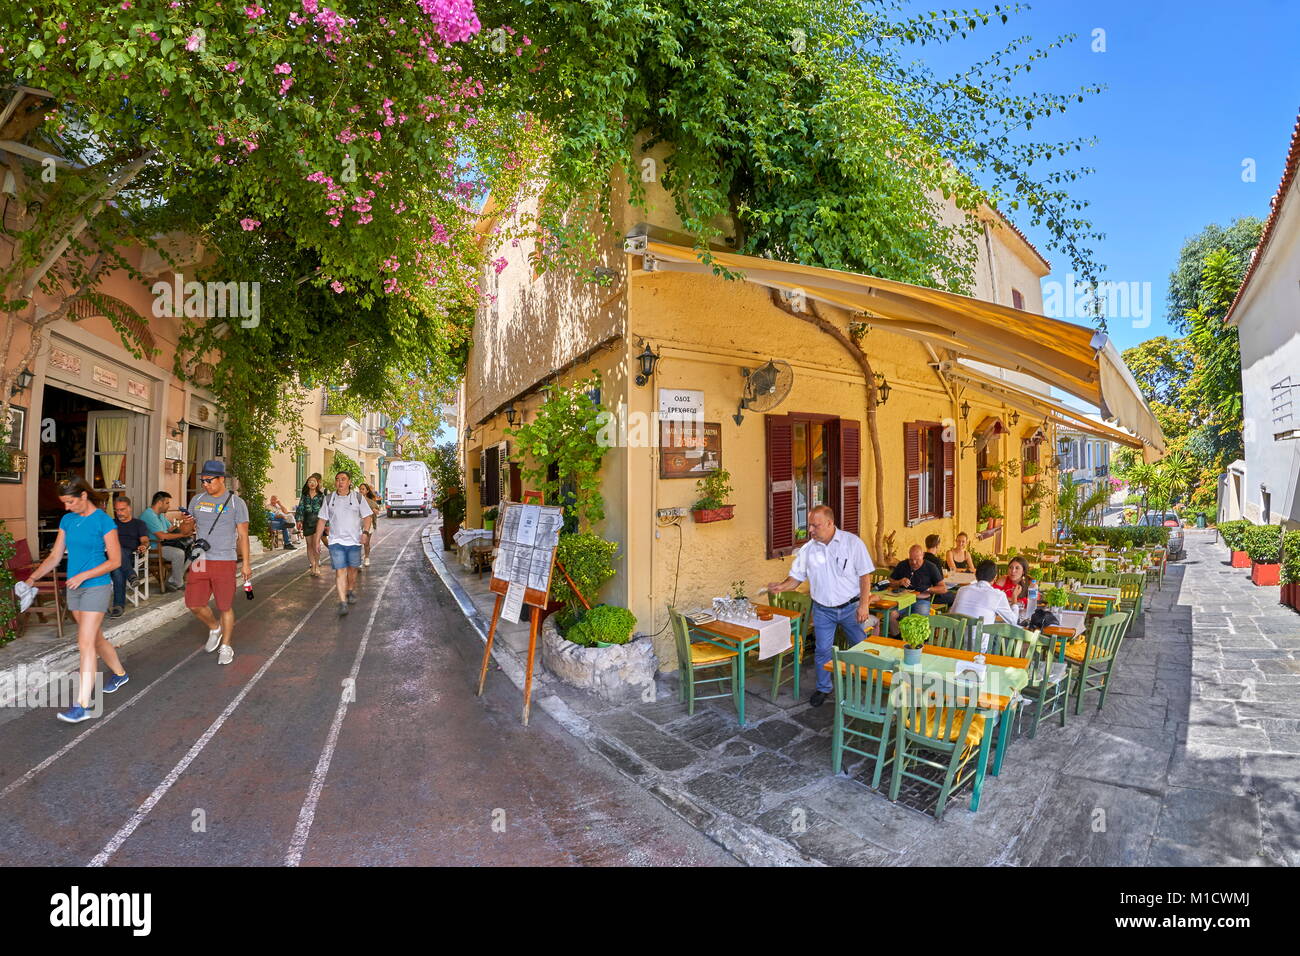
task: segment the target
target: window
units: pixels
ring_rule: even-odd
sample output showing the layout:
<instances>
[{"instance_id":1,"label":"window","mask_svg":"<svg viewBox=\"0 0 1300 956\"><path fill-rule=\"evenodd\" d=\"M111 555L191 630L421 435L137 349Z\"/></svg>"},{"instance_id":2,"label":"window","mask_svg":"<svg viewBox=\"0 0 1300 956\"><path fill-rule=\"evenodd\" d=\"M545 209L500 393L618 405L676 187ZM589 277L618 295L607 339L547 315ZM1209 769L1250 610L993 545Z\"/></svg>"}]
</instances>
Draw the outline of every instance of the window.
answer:
<instances>
[{"instance_id":1,"label":"window","mask_svg":"<svg viewBox=\"0 0 1300 956\"><path fill-rule=\"evenodd\" d=\"M860 491L860 422L821 415L795 413L787 416L765 415L768 498L768 558L791 555L807 536L808 511L820 504L829 504L835 513L837 525L850 533L859 533Z\"/></svg>"},{"instance_id":2,"label":"window","mask_svg":"<svg viewBox=\"0 0 1300 956\"><path fill-rule=\"evenodd\" d=\"M904 448L905 484L905 516L909 525L940 517L951 516L954 497L953 442L944 440L944 429L941 424L930 422L905 422Z\"/></svg>"},{"instance_id":3,"label":"window","mask_svg":"<svg viewBox=\"0 0 1300 956\"><path fill-rule=\"evenodd\" d=\"M1013 288L1012 291L1012 301L1013 307L1019 310L1024 310L1024 301L1022 293L1020 291Z\"/></svg>"}]
</instances>

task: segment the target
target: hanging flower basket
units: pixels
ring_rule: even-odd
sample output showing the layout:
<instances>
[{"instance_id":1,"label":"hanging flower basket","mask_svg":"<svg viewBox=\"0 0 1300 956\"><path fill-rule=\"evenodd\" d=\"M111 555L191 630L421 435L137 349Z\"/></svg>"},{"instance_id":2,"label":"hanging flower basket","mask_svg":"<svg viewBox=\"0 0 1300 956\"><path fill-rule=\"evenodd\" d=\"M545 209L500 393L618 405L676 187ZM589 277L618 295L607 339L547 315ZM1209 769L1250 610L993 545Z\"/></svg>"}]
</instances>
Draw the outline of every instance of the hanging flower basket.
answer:
<instances>
[{"instance_id":1,"label":"hanging flower basket","mask_svg":"<svg viewBox=\"0 0 1300 956\"><path fill-rule=\"evenodd\" d=\"M698 509L692 511L693 518L698 523L706 523L719 521L730 520L733 516L734 505L725 505L714 509Z\"/></svg>"}]
</instances>

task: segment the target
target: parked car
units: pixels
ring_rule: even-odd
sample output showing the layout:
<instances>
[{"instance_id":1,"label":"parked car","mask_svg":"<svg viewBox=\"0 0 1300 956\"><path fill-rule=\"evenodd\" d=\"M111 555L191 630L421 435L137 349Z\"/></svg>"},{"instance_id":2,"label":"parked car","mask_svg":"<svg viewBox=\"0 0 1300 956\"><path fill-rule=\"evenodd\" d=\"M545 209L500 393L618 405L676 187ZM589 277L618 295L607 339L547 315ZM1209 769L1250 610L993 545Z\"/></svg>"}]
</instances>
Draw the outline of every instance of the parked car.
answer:
<instances>
[{"instance_id":1,"label":"parked car","mask_svg":"<svg viewBox=\"0 0 1300 956\"><path fill-rule=\"evenodd\" d=\"M1168 551L1170 558L1178 558L1184 555L1184 523L1178 515L1171 511L1147 511L1137 522L1137 527L1167 527L1171 528L1168 546Z\"/></svg>"},{"instance_id":2,"label":"parked car","mask_svg":"<svg viewBox=\"0 0 1300 956\"><path fill-rule=\"evenodd\" d=\"M431 475L427 464L421 461L394 461L389 464L385 484L384 501L387 515L391 517L398 513L415 512L426 517L431 511L433 492Z\"/></svg>"}]
</instances>

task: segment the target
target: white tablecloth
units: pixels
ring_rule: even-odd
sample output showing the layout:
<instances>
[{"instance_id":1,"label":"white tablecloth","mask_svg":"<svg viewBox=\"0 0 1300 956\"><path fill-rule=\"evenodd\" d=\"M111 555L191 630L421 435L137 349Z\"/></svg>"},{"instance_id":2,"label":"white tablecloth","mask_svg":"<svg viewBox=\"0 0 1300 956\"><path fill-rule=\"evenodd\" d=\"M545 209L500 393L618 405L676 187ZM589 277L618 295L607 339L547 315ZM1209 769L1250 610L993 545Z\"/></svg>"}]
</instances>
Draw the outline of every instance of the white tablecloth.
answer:
<instances>
[{"instance_id":1,"label":"white tablecloth","mask_svg":"<svg viewBox=\"0 0 1300 956\"><path fill-rule=\"evenodd\" d=\"M491 543L493 536L493 531L486 529L472 529L462 528L455 533L452 537L453 541L459 546L463 546L481 538L486 543Z\"/></svg>"},{"instance_id":2,"label":"white tablecloth","mask_svg":"<svg viewBox=\"0 0 1300 956\"><path fill-rule=\"evenodd\" d=\"M736 625L756 629L759 633L759 660L765 660L791 648L793 633L791 619L776 614L770 621L738 617L719 617L719 619Z\"/></svg>"}]
</instances>

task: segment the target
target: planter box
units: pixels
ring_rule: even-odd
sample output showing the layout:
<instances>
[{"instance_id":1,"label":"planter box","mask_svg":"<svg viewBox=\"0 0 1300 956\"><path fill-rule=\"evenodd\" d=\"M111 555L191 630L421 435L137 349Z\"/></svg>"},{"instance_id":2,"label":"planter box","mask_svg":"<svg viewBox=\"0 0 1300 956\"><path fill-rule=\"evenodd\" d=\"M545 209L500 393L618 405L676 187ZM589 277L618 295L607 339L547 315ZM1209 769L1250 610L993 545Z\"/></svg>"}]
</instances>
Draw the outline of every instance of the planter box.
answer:
<instances>
[{"instance_id":1,"label":"planter box","mask_svg":"<svg viewBox=\"0 0 1300 956\"><path fill-rule=\"evenodd\" d=\"M1250 568L1252 563L1247 552L1243 551L1231 551L1231 566L1234 568Z\"/></svg>"},{"instance_id":2,"label":"planter box","mask_svg":"<svg viewBox=\"0 0 1300 956\"><path fill-rule=\"evenodd\" d=\"M692 510L693 519L698 523L705 523L728 520L733 517L734 505L725 505L719 508L715 509Z\"/></svg>"},{"instance_id":3,"label":"planter box","mask_svg":"<svg viewBox=\"0 0 1300 956\"><path fill-rule=\"evenodd\" d=\"M1294 583L1282 583L1281 587L1280 602L1284 605L1300 611L1300 584Z\"/></svg>"},{"instance_id":4,"label":"planter box","mask_svg":"<svg viewBox=\"0 0 1300 956\"><path fill-rule=\"evenodd\" d=\"M1277 586L1280 582L1280 563L1252 563L1251 570L1251 579L1253 584L1264 587L1269 586Z\"/></svg>"},{"instance_id":5,"label":"planter box","mask_svg":"<svg viewBox=\"0 0 1300 956\"><path fill-rule=\"evenodd\" d=\"M984 480L991 480L997 477L999 472L995 470L986 469L978 471L978 475L979 479Z\"/></svg>"},{"instance_id":6,"label":"planter box","mask_svg":"<svg viewBox=\"0 0 1300 956\"><path fill-rule=\"evenodd\" d=\"M1026 484L1032 484L1037 483L1040 479L1041 475L1022 475L1022 482Z\"/></svg>"}]
</instances>

